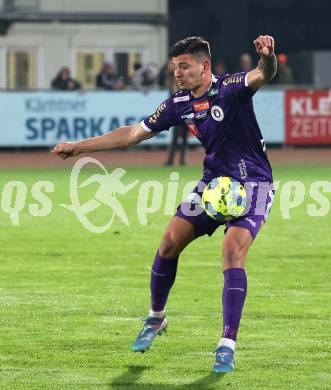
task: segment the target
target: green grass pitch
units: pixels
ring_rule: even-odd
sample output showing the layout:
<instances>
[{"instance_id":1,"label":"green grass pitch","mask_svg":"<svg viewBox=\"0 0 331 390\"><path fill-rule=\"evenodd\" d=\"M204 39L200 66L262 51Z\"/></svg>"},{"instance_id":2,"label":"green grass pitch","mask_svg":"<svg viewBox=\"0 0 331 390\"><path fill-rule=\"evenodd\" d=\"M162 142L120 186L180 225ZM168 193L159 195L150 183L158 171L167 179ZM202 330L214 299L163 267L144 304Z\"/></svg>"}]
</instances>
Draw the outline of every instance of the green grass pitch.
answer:
<instances>
[{"instance_id":1,"label":"green grass pitch","mask_svg":"<svg viewBox=\"0 0 331 390\"><path fill-rule=\"evenodd\" d=\"M276 181L301 180L307 186L304 204L292 211L290 220L282 219L279 209L279 192L269 219L250 251L247 264L248 290L237 346L235 372L222 377L212 374L213 352L220 335L222 275L220 265L220 251L224 229L219 229L212 238L204 237L191 244L182 254L176 282L168 302L169 332L157 338L151 350L144 354L134 354L130 348L149 306L149 274L152 261L163 231L170 217L163 214L163 210L149 216L147 226L141 226L138 221L136 207L137 189L120 198L130 219L129 228L116 220L111 228L103 234L93 234L82 227L73 214L61 207L59 203L69 203L69 169L1 170L0 188L9 180L24 180L29 191L36 180L49 180L55 183L55 192L48 195L53 204L52 212L47 217L31 217L27 205L34 202L30 194L19 217L20 226L13 226L7 214L0 209L1 254L0 259L0 389L7 389L200 389L331 389L330 328L330 293L331 255L330 229L331 211L323 218L309 217L306 212L306 205L312 202L307 189L314 180L331 180L331 167L306 167L275 167L274 174ZM158 180L167 184L171 170L167 168L128 168L123 181L128 183L134 180ZM200 168L178 168L182 182L199 179L201 174ZM89 216L95 223L104 224L109 218L109 208L101 206ZM86 200L92 197L96 189L93 185L82 192L82 198Z\"/></svg>"}]
</instances>

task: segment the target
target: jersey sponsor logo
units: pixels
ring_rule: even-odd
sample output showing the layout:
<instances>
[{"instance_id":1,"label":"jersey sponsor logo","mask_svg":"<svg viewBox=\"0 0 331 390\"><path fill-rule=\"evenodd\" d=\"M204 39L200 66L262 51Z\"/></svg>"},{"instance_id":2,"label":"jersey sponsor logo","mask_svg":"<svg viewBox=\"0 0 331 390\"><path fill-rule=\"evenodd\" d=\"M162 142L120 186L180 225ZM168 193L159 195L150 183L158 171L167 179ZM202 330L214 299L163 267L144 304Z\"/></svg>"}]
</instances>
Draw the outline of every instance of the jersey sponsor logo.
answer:
<instances>
[{"instance_id":1,"label":"jersey sponsor logo","mask_svg":"<svg viewBox=\"0 0 331 390\"><path fill-rule=\"evenodd\" d=\"M221 107L214 105L211 109L211 114L214 120L217 121L222 121L224 118L224 113Z\"/></svg>"},{"instance_id":2,"label":"jersey sponsor logo","mask_svg":"<svg viewBox=\"0 0 331 390\"><path fill-rule=\"evenodd\" d=\"M148 122L152 124L155 124L166 107L166 103L162 103L158 108L154 114L149 117Z\"/></svg>"},{"instance_id":3,"label":"jersey sponsor logo","mask_svg":"<svg viewBox=\"0 0 331 390\"><path fill-rule=\"evenodd\" d=\"M193 103L193 107L195 112L204 111L208 110L210 106L209 107L209 102L208 100L204 100L202 101L201 101Z\"/></svg>"},{"instance_id":4,"label":"jersey sponsor logo","mask_svg":"<svg viewBox=\"0 0 331 390\"><path fill-rule=\"evenodd\" d=\"M207 111L205 111L201 113L196 113L195 116L196 119L205 119L207 116Z\"/></svg>"},{"instance_id":5,"label":"jersey sponsor logo","mask_svg":"<svg viewBox=\"0 0 331 390\"><path fill-rule=\"evenodd\" d=\"M188 95L184 96L182 96L176 97L174 99L174 103L180 102L187 101L190 99L190 96Z\"/></svg>"},{"instance_id":6,"label":"jersey sponsor logo","mask_svg":"<svg viewBox=\"0 0 331 390\"><path fill-rule=\"evenodd\" d=\"M181 119L190 119L190 120L194 118L195 114L193 113L187 113L189 114L185 114L181 115Z\"/></svg>"},{"instance_id":7,"label":"jersey sponsor logo","mask_svg":"<svg viewBox=\"0 0 331 390\"><path fill-rule=\"evenodd\" d=\"M230 84L236 84L241 82L243 78L243 75L239 76L232 76L227 78L223 81L223 85L226 86Z\"/></svg>"}]
</instances>

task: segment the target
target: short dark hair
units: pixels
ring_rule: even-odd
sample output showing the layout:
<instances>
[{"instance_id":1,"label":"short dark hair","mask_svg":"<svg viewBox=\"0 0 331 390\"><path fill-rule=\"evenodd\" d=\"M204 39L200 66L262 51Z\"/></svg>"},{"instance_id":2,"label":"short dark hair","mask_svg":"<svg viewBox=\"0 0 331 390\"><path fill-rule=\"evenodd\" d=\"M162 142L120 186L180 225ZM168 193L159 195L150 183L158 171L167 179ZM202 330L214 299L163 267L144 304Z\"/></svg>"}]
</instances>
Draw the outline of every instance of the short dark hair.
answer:
<instances>
[{"instance_id":1,"label":"short dark hair","mask_svg":"<svg viewBox=\"0 0 331 390\"><path fill-rule=\"evenodd\" d=\"M192 37L188 37L179 41L172 46L169 53L170 57L176 57L183 54L196 54L200 56L204 56L211 59L210 48L209 43L203 37L199 36L194 36Z\"/></svg>"}]
</instances>

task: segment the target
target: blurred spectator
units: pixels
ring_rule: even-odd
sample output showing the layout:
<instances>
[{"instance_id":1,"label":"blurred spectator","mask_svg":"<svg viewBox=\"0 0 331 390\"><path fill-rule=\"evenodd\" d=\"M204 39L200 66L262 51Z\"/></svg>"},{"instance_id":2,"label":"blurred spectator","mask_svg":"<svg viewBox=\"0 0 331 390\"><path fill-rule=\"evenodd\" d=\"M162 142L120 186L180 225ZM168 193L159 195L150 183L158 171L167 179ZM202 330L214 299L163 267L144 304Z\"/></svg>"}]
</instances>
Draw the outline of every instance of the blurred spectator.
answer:
<instances>
[{"instance_id":1,"label":"blurred spectator","mask_svg":"<svg viewBox=\"0 0 331 390\"><path fill-rule=\"evenodd\" d=\"M243 53L240 58L240 71L247 72L251 70L252 70L252 57L247 53Z\"/></svg>"},{"instance_id":2,"label":"blurred spectator","mask_svg":"<svg viewBox=\"0 0 331 390\"><path fill-rule=\"evenodd\" d=\"M186 163L186 151L187 147L188 129L185 125L178 125L173 128L172 135L172 139L168 152L168 158L164 165L169 166L173 165L176 151L178 150L180 155L180 165L185 165ZM179 146L179 143L179 139L181 139L181 142Z\"/></svg>"},{"instance_id":3,"label":"blurred spectator","mask_svg":"<svg viewBox=\"0 0 331 390\"><path fill-rule=\"evenodd\" d=\"M121 90L125 88L125 84L123 78L119 77L115 72L112 63L108 62L105 62L99 74L97 75L96 80L96 84L97 88L109 90Z\"/></svg>"},{"instance_id":4,"label":"blurred spectator","mask_svg":"<svg viewBox=\"0 0 331 390\"><path fill-rule=\"evenodd\" d=\"M158 89L158 83L159 69L157 65L153 63L149 63L142 68L142 79L141 83L142 87L145 91L147 90Z\"/></svg>"},{"instance_id":5,"label":"blurred spectator","mask_svg":"<svg viewBox=\"0 0 331 390\"><path fill-rule=\"evenodd\" d=\"M183 124L173 127L172 132L172 140L168 150L168 156L167 160L164 165L169 166L173 165L176 152L178 149L180 156L180 165L186 165L186 156L188 133L188 128ZM167 87L171 94L175 93L179 89L176 80L174 76L174 70L170 59L169 62L161 69L160 74L162 71L163 84ZM181 144L178 143L181 138ZM159 76L159 83L160 81L160 75Z\"/></svg>"},{"instance_id":6,"label":"blurred spectator","mask_svg":"<svg viewBox=\"0 0 331 390\"><path fill-rule=\"evenodd\" d=\"M81 88L81 86L79 82L71 77L70 73L70 69L68 67L64 67L62 68L61 68L56 77L52 80L51 85L54 89L63 90L77 90Z\"/></svg>"},{"instance_id":7,"label":"blurred spectator","mask_svg":"<svg viewBox=\"0 0 331 390\"><path fill-rule=\"evenodd\" d=\"M161 89L169 89L167 86L168 78L170 74L171 60L169 60L169 62L163 65L160 70L159 72L158 79L158 83Z\"/></svg>"},{"instance_id":8,"label":"blurred spectator","mask_svg":"<svg viewBox=\"0 0 331 390\"><path fill-rule=\"evenodd\" d=\"M277 73L275 78L277 84L294 84L295 82L292 69L288 64L288 60L287 55L286 55L282 53L277 55L278 66Z\"/></svg>"},{"instance_id":9,"label":"blurred spectator","mask_svg":"<svg viewBox=\"0 0 331 390\"><path fill-rule=\"evenodd\" d=\"M169 60L160 70L158 77L158 81L160 88L169 90L171 94L172 94L178 90L178 85L176 80L174 76L174 71L171 59L169 59Z\"/></svg>"},{"instance_id":10,"label":"blurred spectator","mask_svg":"<svg viewBox=\"0 0 331 390\"><path fill-rule=\"evenodd\" d=\"M216 63L214 70L215 75L217 75L218 76L223 74L226 73L226 70L224 62L222 60L218 60Z\"/></svg>"},{"instance_id":11,"label":"blurred spectator","mask_svg":"<svg viewBox=\"0 0 331 390\"><path fill-rule=\"evenodd\" d=\"M133 89L136 90L141 90L142 88L142 79L143 67L141 63L134 63L133 68L134 66L134 72L131 78L131 84Z\"/></svg>"}]
</instances>

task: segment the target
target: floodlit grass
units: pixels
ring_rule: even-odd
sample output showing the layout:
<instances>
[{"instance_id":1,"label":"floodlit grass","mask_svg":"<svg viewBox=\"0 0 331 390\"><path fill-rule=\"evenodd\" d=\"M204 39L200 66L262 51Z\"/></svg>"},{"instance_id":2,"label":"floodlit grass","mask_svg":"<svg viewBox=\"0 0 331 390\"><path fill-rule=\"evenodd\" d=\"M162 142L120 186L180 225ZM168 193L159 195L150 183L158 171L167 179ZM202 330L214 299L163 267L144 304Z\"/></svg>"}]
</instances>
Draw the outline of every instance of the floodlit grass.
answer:
<instances>
[{"instance_id":1,"label":"floodlit grass","mask_svg":"<svg viewBox=\"0 0 331 390\"><path fill-rule=\"evenodd\" d=\"M330 332L330 275L331 271L330 212L324 217L307 216L306 205L313 202L308 191L310 183L316 180L331 180L331 167L283 167L274 169L274 177L282 183L288 180L302 180L307 188L304 204L291 211L291 220L283 220L279 208L279 191L268 222L262 230L250 252L247 265L248 291L237 347L235 372L222 377L212 374L213 352L221 331L221 299L222 277L220 265L220 247L224 236L221 228L210 238L204 237L191 244L181 256L177 279L168 303L169 328L166 334L157 338L151 350L144 354L134 354L130 348L149 306L149 270L163 231L170 217L163 214L165 193L161 210L147 217L147 225L140 226L137 215L137 197L140 184L127 195L118 196L129 216L130 226L126 226L117 219L106 233L94 234L83 228L74 214L58 205L69 202L69 170L1 170L1 189L7 181L24 180L28 190L25 206L19 214L19 226L13 226L8 215L1 209L0 214L1 255L0 260L0 389L9 389L199 389L229 388L242 389L331 389ZM32 217L27 206L36 202L30 193L32 185L39 180L54 181L55 191L48 194L53 206L50 214L44 217ZM167 168L129 168L122 182L157 180L167 184L171 170ZM105 224L111 216L111 210L104 204L88 215L95 224ZM178 168L181 178L179 200L184 182L200 179L201 172L199 168ZM91 199L98 186L92 185L81 190L82 202ZM89 177L92 171L84 171L83 178Z\"/></svg>"}]
</instances>

